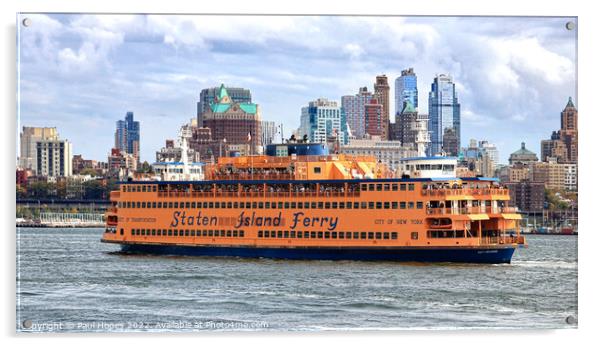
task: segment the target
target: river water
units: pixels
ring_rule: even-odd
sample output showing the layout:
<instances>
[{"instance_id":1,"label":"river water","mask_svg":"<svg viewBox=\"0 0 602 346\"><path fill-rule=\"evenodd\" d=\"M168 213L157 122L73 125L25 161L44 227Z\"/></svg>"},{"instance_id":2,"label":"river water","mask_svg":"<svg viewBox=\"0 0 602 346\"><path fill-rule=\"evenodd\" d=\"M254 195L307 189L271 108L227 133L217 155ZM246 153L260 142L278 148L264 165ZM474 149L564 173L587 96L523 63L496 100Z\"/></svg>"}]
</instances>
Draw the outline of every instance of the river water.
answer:
<instances>
[{"instance_id":1,"label":"river water","mask_svg":"<svg viewBox=\"0 0 602 346\"><path fill-rule=\"evenodd\" d=\"M17 233L17 332L198 331L267 330L380 330L482 328L577 328L577 236L528 235L529 248L517 249L511 264L489 265L463 264L426 264L377 262L293 261L258 259L151 256L118 254L118 245L99 243L103 229L62 229L18 228Z\"/></svg>"}]
</instances>

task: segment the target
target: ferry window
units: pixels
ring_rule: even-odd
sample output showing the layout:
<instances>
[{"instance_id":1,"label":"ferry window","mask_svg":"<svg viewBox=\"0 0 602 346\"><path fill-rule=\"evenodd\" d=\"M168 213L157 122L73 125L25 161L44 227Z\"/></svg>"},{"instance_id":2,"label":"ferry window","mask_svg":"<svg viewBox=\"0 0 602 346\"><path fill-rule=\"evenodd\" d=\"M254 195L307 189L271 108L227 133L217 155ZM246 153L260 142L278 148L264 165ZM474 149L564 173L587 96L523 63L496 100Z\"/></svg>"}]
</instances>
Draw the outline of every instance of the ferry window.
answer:
<instances>
[{"instance_id":1,"label":"ferry window","mask_svg":"<svg viewBox=\"0 0 602 346\"><path fill-rule=\"evenodd\" d=\"M392 184L391 187L392 189L390 190L394 191L398 191L398 184Z\"/></svg>"},{"instance_id":2,"label":"ferry window","mask_svg":"<svg viewBox=\"0 0 602 346\"><path fill-rule=\"evenodd\" d=\"M121 191L124 192L126 191L126 186L121 186Z\"/></svg>"},{"instance_id":3,"label":"ferry window","mask_svg":"<svg viewBox=\"0 0 602 346\"><path fill-rule=\"evenodd\" d=\"M202 236L206 237L207 235L207 230L203 230L202 232Z\"/></svg>"},{"instance_id":4,"label":"ferry window","mask_svg":"<svg viewBox=\"0 0 602 346\"><path fill-rule=\"evenodd\" d=\"M411 239L413 240L417 240L418 238L418 232L411 232Z\"/></svg>"},{"instance_id":5,"label":"ferry window","mask_svg":"<svg viewBox=\"0 0 602 346\"><path fill-rule=\"evenodd\" d=\"M282 238L283 236L283 232L281 231L277 231L277 236L278 238Z\"/></svg>"},{"instance_id":6,"label":"ferry window","mask_svg":"<svg viewBox=\"0 0 602 346\"><path fill-rule=\"evenodd\" d=\"M361 191L367 191L367 184L362 184L361 187Z\"/></svg>"},{"instance_id":7,"label":"ferry window","mask_svg":"<svg viewBox=\"0 0 602 346\"><path fill-rule=\"evenodd\" d=\"M168 206L170 209L173 208L173 204L174 203L170 202L169 201Z\"/></svg>"},{"instance_id":8,"label":"ferry window","mask_svg":"<svg viewBox=\"0 0 602 346\"><path fill-rule=\"evenodd\" d=\"M337 209L338 207L338 203L337 202L333 202L332 205L332 209Z\"/></svg>"},{"instance_id":9,"label":"ferry window","mask_svg":"<svg viewBox=\"0 0 602 346\"><path fill-rule=\"evenodd\" d=\"M406 184L400 184L400 191L406 191Z\"/></svg>"},{"instance_id":10,"label":"ferry window","mask_svg":"<svg viewBox=\"0 0 602 346\"><path fill-rule=\"evenodd\" d=\"M185 208L185 203L184 202L180 202L180 208L183 209Z\"/></svg>"},{"instance_id":11,"label":"ferry window","mask_svg":"<svg viewBox=\"0 0 602 346\"><path fill-rule=\"evenodd\" d=\"M346 209L352 209L353 207L353 206L352 202L346 202Z\"/></svg>"},{"instance_id":12,"label":"ferry window","mask_svg":"<svg viewBox=\"0 0 602 346\"><path fill-rule=\"evenodd\" d=\"M376 209L382 209L382 202L376 202Z\"/></svg>"},{"instance_id":13,"label":"ferry window","mask_svg":"<svg viewBox=\"0 0 602 346\"><path fill-rule=\"evenodd\" d=\"M162 235L165 236L167 236L167 230L165 229L162 230Z\"/></svg>"},{"instance_id":14,"label":"ferry window","mask_svg":"<svg viewBox=\"0 0 602 346\"><path fill-rule=\"evenodd\" d=\"M399 209L406 209L406 202L399 202Z\"/></svg>"},{"instance_id":15,"label":"ferry window","mask_svg":"<svg viewBox=\"0 0 602 346\"><path fill-rule=\"evenodd\" d=\"M455 238L464 238L464 231L462 230L456 230L455 233Z\"/></svg>"},{"instance_id":16,"label":"ferry window","mask_svg":"<svg viewBox=\"0 0 602 346\"><path fill-rule=\"evenodd\" d=\"M152 188L152 192L157 192L157 186L153 185Z\"/></svg>"},{"instance_id":17,"label":"ferry window","mask_svg":"<svg viewBox=\"0 0 602 346\"><path fill-rule=\"evenodd\" d=\"M296 209L297 207L297 202L291 202L291 209Z\"/></svg>"},{"instance_id":18,"label":"ferry window","mask_svg":"<svg viewBox=\"0 0 602 346\"><path fill-rule=\"evenodd\" d=\"M317 237L318 239L322 239L323 237L323 232L319 231L318 233L317 231Z\"/></svg>"},{"instance_id":19,"label":"ferry window","mask_svg":"<svg viewBox=\"0 0 602 346\"><path fill-rule=\"evenodd\" d=\"M213 230L208 230L208 235L209 237L213 237Z\"/></svg>"},{"instance_id":20,"label":"ferry window","mask_svg":"<svg viewBox=\"0 0 602 346\"><path fill-rule=\"evenodd\" d=\"M316 232L311 232L311 238L316 238Z\"/></svg>"},{"instance_id":21,"label":"ferry window","mask_svg":"<svg viewBox=\"0 0 602 346\"><path fill-rule=\"evenodd\" d=\"M298 231L297 234L297 238L303 238L303 233L300 231Z\"/></svg>"},{"instance_id":22,"label":"ferry window","mask_svg":"<svg viewBox=\"0 0 602 346\"><path fill-rule=\"evenodd\" d=\"M365 202L361 202L361 209L366 209L367 207L367 203Z\"/></svg>"},{"instance_id":23,"label":"ferry window","mask_svg":"<svg viewBox=\"0 0 602 346\"><path fill-rule=\"evenodd\" d=\"M337 239L337 232L332 232L331 235L332 239Z\"/></svg>"},{"instance_id":24,"label":"ferry window","mask_svg":"<svg viewBox=\"0 0 602 346\"><path fill-rule=\"evenodd\" d=\"M318 209L323 209L324 208L323 203L324 202L318 202Z\"/></svg>"},{"instance_id":25,"label":"ferry window","mask_svg":"<svg viewBox=\"0 0 602 346\"><path fill-rule=\"evenodd\" d=\"M389 232L384 232L383 235L383 239L388 240L389 238Z\"/></svg>"},{"instance_id":26,"label":"ferry window","mask_svg":"<svg viewBox=\"0 0 602 346\"><path fill-rule=\"evenodd\" d=\"M197 205L196 207L196 202L191 202L191 207L192 209L196 209Z\"/></svg>"},{"instance_id":27,"label":"ferry window","mask_svg":"<svg viewBox=\"0 0 602 346\"><path fill-rule=\"evenodd\" d=\"M278 203L277 206L278 204L278 209L283 209L283 202L278 202Z\"/></svg>"},{"instance_id":28,"label":"ferry window","mask_svg":"<svg viewBox=\"0 0 602 346\"><path fill-rule=\"evenodd\" d=\"M353 232L353 239L359 239L359 232Z\"/></svg>"},{"instance_id":29,"label":"ferry window","mask_svg":"<svg viewBox=\"0 0 602 346\"><path fill-rule=\"evenodd\" d=\"M345 202L339 202L339 209L345 209Z\"/></svg>"},{"instance_id":30,"label":"ferry window","mask_svg":"<svg viewBox=\"0 0 602 346\"><path fill-rule=\"evenodd\" d=\"M348 239L352 239L352 233L350 232L346 232L345 234L345 238Z\"/></svg>"},{"instance_id":31,"label":"ferry window","mask_svg":"<svg viewBox=\"0 0 602 346\"><path fill-rule=\"evenodd\" d=\"M361 232L360 235L361 240L362 239L366 239L366 232Z\"/></svg>"},{"instance_id":32,"label":"ferry window","mask_svg":"<svg viewBox=\"0 0 602 346\"><path fill-rule=\"evenodd\" d=\"M283 237L285 238L289 238L289 231L284 231Z\"/></svg>"},{"instance_id":33,"label":"ferry window","mask_svg":"<svg viewBox=\"0 0 602 346\"><path fill-rule=\"evenodd\" d=\"M133 229L131 229L131 235L135 235L135 230Z\"/></svg>"},{"instance_id":34,"label":"ferry window","mask_svg":"<svg viewBox=\"0 0 602 346\"><path fill-rule=\"evenodd\" d=\"M382 184L376 184L376 191L382 191Z\"/></svg>"},{"instance_id":35,"label":"ferry window","mask_svg":"<svg viewBox=\"0 0 602 346\"><path fill-rule=\"evenodd\" d=\"M324 207L325 205L325 209L330 209L330 202L325 202Z\"/></svg>"},{"instance_id":36,"label":"ferry window","mask_svg":"<svg viewBox=\"0 0 602 346\"><path fill-rule=\"evenodd\" d=\"M154 229L152 229L151 234L153 236L157 235L156 234L156 230Z\"/></svg>"},{"instance_id":37,"label":"ferry window","mask_svg":"<svg viewBox=\"0 0 602 346\"><path fill-rule=\"evenodd\" d=\"M168 230L168 236L172 236L172 230L170 230L172 229Z\"/></svg>"},{"instance_id":38,"label":"ferry window","mask_svg":"<svg viewBox=\"0 0 602 346\"><path fill-rule=\"evenodd\" d=\"M310 207L310 203L308 202L304 202L304 209L309 209Z\"/></svg>"},{"instance_id":39,"label":"ferry window","mask_svg":"<svg viewBox=\"0 0 602 346\"><path fill-rule=\"evenodd\" d=\"M219 232L221 237L224 237L225 235L225 230L220 230L220 232Z\"/></svg>"},{"instance_id":40,"label":"ferry window","mask_svg":"<svg viewBox=\"0 0 602 346\"><path fill-rule=\"evenodd\" d=\"M296 238L296 231L292 230L294 231L290 231L290 238Z\"/></svg>"},{"instance_id":41,"label":"ferry window","mask_svg":"<svg viewBox=\"0 0 602 346\"><path fill-rule=\"evenodd\" d=\"M370 202L368 203L369 209L374 209L375 204L374 202Z\"/></svg>"},{"instance_id":42,"label":"ferry window","mask_svg":"<svg viewBox=\"0 0 602 346\"><path fill-rule=\"evenodd\" d=\"M124 235L124 230L122 227L120 230L120 235Z\"/></svg>"},{"instance_id":43,"label":"ferry window","mask_svg":"<svg viewBox=\"0 0 602 346\"><path fill-rule=\"evenodd\" d=\"M234 209L238 209L238 202L233 202L233 207Z\"/></svg>"},{"instance_id":44,"label":"ferry window","mask_svg":"<svg viewBox=\"0 0 602 346\"><path fill-rule=\"evenodd\" d=\"M408 202L408 209L413 209L414 207L414 202Z\"/></svg>"},{"instance_id":45,"label":"ferry window","mask_svg":"<svg viewBox=\"0 0 602 346\"><path fill-rule=\"evenodd\" d=\"M240 230L239 233L239 235L240 237L244 237L244 230Z\"/></svg>"},{"instance_id":46,"label":"ferry window","mask_svg":"<svg viewBox=\"0 0 602 346\"><path fill-rule=\"evenodd\" d=\"M374 184L368 184L368 191L374 191Z\"/></svg>"},{"instance_id":47,"label":"ferry window","mask_svg":"<svg viewBox=\"0 0 602 346\"><path fill-rule=\"evenodd\" d=\"M314 174L320 174L321 172L321 167L314 167L313 172L314 170Z\"/></svg>"},{"instance_id":48,"label":"ferry window","mask_svg":"<svg viewBox=\"0 0 602 346\"><path fill-rule=\"evenodd\" d=\"M368 239L374 239L374 232L368 232Z\"/></svg>"},{"instance_id":49,"label":"ferry window","mask_svg":"<svg viewBox=\"0 0 602 346\"><path fill-rule=\"evenodd\" d=\"M190 202L185 202L185 206L187 209L190 208Z\"/></svg>"},{"instance_id":50,"label":"ferry window","mask_svg":"<svg viewBox=\"0 0 602 346\"><path fill-rule=\"evenodd\" d=\"M190 231L189 230L185 230L185 236L188 236L186 237L190 236Z\"/></svg>"},{"instance_id":51,"label":"ferry window","mask_svg":"<svg viewBox=\"0 0 602 346\"><path fill-rule=\"evenodd\" d=\"M390 184L383 184L383 190L386 191L390 191Z\"/></svg>"},{"instance_id":52,"label":"ferry window","mask_svg":"<svg viewBox=\"0 0 602 346\"><path fill-rule=\"evenodd\" d=\"M221 207L222 209L226 209L226 202L221 202Z\"/></svg>"},{"instance_id":53,"label":"ferry window","mask_svg":"<svg viewBox=\"0 0 602 346\"><path fill-rule=\"evenodd\" d=\"M183 230L179 230L179 236L184 236L184 231Z\"/></svg>"},{"instance_id":54,"label":"ferry window","mask_svg":"<svg viewBox=\"0 0 602 346\"><path fill-rule=\"evenodd\" d=\"M232 231L231 230L227 230L226 235L228 237L232 237Z\"/></svg>"},{"instance_id":55,"label":"ferry window","mask_svg":"<svg viewBox=\"0 0 602 346\"><path fill-rule=\"evenodd\" d=\"M233 237L238 237L238 230L233 230L232 233Z\"/></svg>"},{"instance_id":56,"label":"ferry window","mask_svg":"<svg viewBox=\"0 0 602 346\"><path fill-rule=\"evenodd\" d=\"M276 231L272 230L270 233L271 238L276 238Z\"/></svg>"},{"instance_id":57,"label":"ferry window","mask_svg":"<svg viewBox=\"0 0 602 346\"><path fill-rule=\"evenodd\" d=\"M258 202L258 207L259 209L263 209L264 205L263 202Z\"/></svg>"},{"instance_id":58,"label":"ferry window","mask_svg":"<svg viewBox=\"0 0 602 346\"><path fill-rule=\"evenodd\" d=\"M168 208L168 203L167 202L163 202L163 208Z\"/></svg>"},{"instance_id":59,"label":"ferry window","mask_svg":"<svg viewBox=\"0 0 602 346\"><path fill-rule=\"evenodd\" d=\"M139 210L141 207L141 202L136 202L136 205Z\"/></svg>"},{"instance_id":60,"label":"ferry window","mask_svg":"<svg viewBox=\"0 0 602 346\"><path fill-rule=\"evenodd\" d=\"M397 238L397 234L398 236L397 232L392 232L391 234L391 238L392 240L396 240Z\"/></svg>"},{"instance_id":61,"label":"ferry window","mask_svg":"<svg viewBox=\"0 0 602 346\"><path fill-rule=\"evenodd\" d=\"M208 207L208 202L203 202L202 207L205 209L209 208Z\"/></svg>"},{"instance_id":62,"label":"ferry window","mask_svg":"<svg viewBox=\"0 0 602 346\"><path fill-rule=\"evenodd\" d=\"M382 233L380 232L376 232L375 235L375 239L382 239Z\"/></svg>"},{"instance_id":63,"label":"ferry window","mask_svg":"<svg viewBox=\"0 0 602 346\"><path fill-rule=\"evenodd\" d=\"M491 201L490 200L486 200L485 202L485 206L490 207L491 205Z\"/></svg>"},{"instance_id":64,"label":"ferry window","mask_svg":"<svg viewBox=\"0 0 602 346\"><path fill-rule=\"evenodd\" d=\"M316 202L311 202L311 209L316 209Z\"/></svg>"},{"instance_id":65,"label":"ferry window","mask_svg":"<svg viewBox=\"0 0 602 346\"><path fill-rule=\"evenodd\" d=\"M304 238L309 238L310 232L309 231L305 231L304 234Z\"/></svg>"},{"instance_id":66,"label":"ferry window","mask_svg":"<svg viewBox=\"0 0 602 346\"><path fill-rule=\"evenodd\" d=\"M257 202L252 202L252 209L257 209Z\"/></svg>"},{"instance_id":67,"label":"ferry window","mask_svg":"<svg viewBox=\"0 0 602 346\"><path fill-rule=\"evenodd\" d=\"M390 209L390 202L384 202L384 209Z\"/></svg>"},{"instance_id":68,"label":"ferry window","mask_svg":"<svg viewBox=\"0 0 602 346\"><path fill-rule=\"evenodd\" d=\"M290 205L289 202L284 202L284 207L285 209L289 209Z\"/></svg>"},{"instance_id":69,"label":"ferry window","mask_svg":"<svg viewBox=\"0 0 602 346\"><path fill-rule=\"evenodd\" d=\"M142 208L146 208L146 202L142 202ZM150 202L149 203L150 205Z\"/></svg>"},{"instance_id":70,"label":"ferry window","mask_svg":"<svg viewBox=\"0 0 602 346\"><path fill-rule=\"evenodd\" d=\"M324 232L324 239L330 239L330 232Z\"/></svg>"},{"instance_id":71,"label":"ferry window","mask_svg":"<svg viewBox=\"0 0 602 346\"><path fill-rule=\"evenodd\" d=\"M359 202L353 202L353 209L359 209L359 204L360 206Z\"/></svg>"},{"instance_id":72,"label":"ferry window","mask_svg":"<svg viewBox=\"0 0 602 346\"><path fill-rule=\"evenodd\" d=\"M408 184L408 191L414 191L414 184Z\"/></svg>"},{"instance_id":73,"label":"ferry window","mask_svg":"<svg viewBox=\"0 0 602 346\"><path fill-rule=\"evenodd\" d=\"M139 184L136 188L137 193L138 192L141 192L141 187Z\"/></svg>"},{"instance_id":74,"label":"ferry window","mask_svg":"<svg viewBox=\"0 0 602 346\"><path fill-rule=\"evenodd\" d=\"M423 202L417 202L416 204L416 208L419 209L423 209Z\"/></svg>"},{"instance_id":75,"label":"ferry window","mask_svg":"<svg viewBox=\"0 0 602 346\"><path fill-rule=\"evenodd\" d=\"M144 184L142 187L142 192L146 192L146 187Z\"/></svg>"},{"instance_id":76,"label":"ferry window","mask_svg":"<svg viewBox=\"0 0 602 346\"><path fill-rule=\"evenodd\" d=\"M245 205L246 209L251 209L251 202L246 202Z\"/></svg>"},{"instance_id":77,"label":"ferry window","mask_svg":"<svg viewBox=\"0 0 602 346\"><path fill-rule=\"evenodd\" d=\"M343 232L338 232L338 238L340 239L344 239L345 237L345 233Z\"/></svg>"}]
</instances>

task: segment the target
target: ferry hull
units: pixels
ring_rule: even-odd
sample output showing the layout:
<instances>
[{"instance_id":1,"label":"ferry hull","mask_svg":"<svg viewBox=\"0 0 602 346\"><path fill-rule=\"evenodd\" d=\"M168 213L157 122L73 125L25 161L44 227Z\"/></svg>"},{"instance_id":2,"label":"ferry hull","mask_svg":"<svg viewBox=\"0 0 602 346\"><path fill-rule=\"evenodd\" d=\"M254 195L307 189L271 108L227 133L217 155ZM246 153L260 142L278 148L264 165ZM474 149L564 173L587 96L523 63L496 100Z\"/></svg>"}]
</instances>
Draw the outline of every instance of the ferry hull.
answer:
<instances>
[{"instance_id":1,"label":"ferry hull","mask_svg":"<svg viewBox=\"0 0 602 346\"><path fill-rule=\"evenodd\" d=\"M260 258L306 260L350 260L375 261L424 262L489 263L487 264L510 263L515 247L479 248L421 248L395 247L367 248L357 247L353 248L327 247L314 248L306 247L289 248L245 247L224 247L136 244L122 244L122 252L165 255L194 256L223 256L249 258Z\"/></svg>"}]
</instances>

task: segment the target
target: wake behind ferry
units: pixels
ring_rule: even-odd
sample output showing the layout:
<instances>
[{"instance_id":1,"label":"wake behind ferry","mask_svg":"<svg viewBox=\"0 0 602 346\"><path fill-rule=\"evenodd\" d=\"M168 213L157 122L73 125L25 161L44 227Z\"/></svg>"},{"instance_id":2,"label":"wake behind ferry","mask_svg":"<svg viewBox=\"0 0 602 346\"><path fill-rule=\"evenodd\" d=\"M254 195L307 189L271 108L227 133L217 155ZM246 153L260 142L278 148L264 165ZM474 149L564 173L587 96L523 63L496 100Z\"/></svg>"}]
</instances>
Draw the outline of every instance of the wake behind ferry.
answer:
<instances>
[{"instance_id":1,"label":"wake behind ferry","mask_svg":"<svg viewBox=\"0 0 602 346\"><path fill-rule=\"evenodd\" d=\"M306 260L370 260L436 262L509 263L516 248L526 242L518 227L519 216L514 208L508 207L509 192L494 179L484 178L389 178L391 172L372 157L333 155L314 150L322 144L300 144L275 144L267 147L265 156L220 157L217 163L205 166L206 179L201 181L128 181L121 184L119 190L111 192L111 206L106 213L106 229L101 241L120 245L123 252L180 255L221 256Z\"/></svg>"}]
</instances>

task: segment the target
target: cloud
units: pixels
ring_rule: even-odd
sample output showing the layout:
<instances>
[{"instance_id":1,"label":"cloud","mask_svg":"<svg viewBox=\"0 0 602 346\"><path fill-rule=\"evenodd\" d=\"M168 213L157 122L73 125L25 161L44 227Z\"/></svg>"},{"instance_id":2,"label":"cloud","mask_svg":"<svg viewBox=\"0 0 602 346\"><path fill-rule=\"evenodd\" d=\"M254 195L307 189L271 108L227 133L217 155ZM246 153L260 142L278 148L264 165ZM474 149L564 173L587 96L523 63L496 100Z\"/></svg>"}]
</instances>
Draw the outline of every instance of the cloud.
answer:
<instances>
[{"instance_id":1,"label":"cloud","mask_svg":"<svg viewBox=\"0 0 602 346\"><path fill-rule=\"evenodd\" d=\"M44 123L59 126L63 137L73 138L75 150L102 160L112 145L113 123L131 109L143 125L143 157L150 161L165 138L175 136L178 126L196 114L196 104L200 89L221 84L251 88L255 101L261 105L264 119L282 121L288 129L297 127L301 107L320 96L340 101L340 96L356 93L360 86L372 87L376 74L387 73L393 93L395 80L403 68L414 67L418 75L419 89L419 108L423 114L428 110L428 92L434 75L447 72L453 76L462 106L462 131L464 143L471 137L503 143L537 142L559 126L558 114L575 88L575 35L563 29L564 18L345 17L312 16L304 17L257 16L77 15L30 15L34 25L20 31L21 62L22 123ZM108 124L100 143L89 144L86 139L96 135L103 124ZM79 117L96 130L89 133L72 121Z\"/></svg>"}]
</instances>

